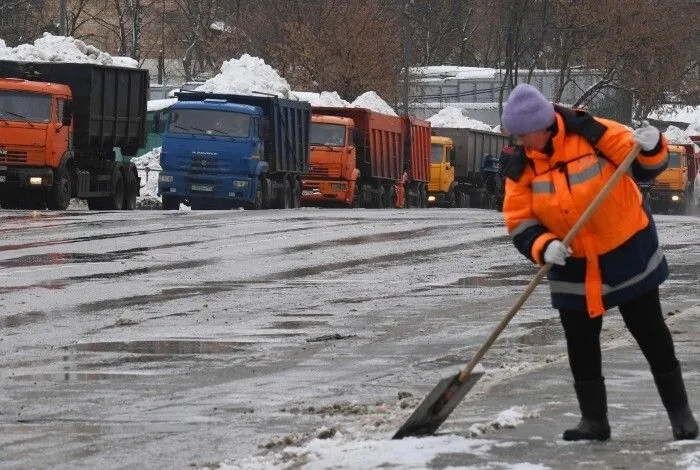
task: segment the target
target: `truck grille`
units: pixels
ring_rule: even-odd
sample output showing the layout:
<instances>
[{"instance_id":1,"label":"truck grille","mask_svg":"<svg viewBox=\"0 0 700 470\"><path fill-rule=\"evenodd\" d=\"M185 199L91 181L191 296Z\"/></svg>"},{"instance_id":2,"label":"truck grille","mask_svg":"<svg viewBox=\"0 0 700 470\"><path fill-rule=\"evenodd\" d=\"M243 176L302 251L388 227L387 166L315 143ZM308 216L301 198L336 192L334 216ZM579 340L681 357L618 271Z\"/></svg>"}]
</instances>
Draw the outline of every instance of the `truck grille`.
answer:
<instances>
[{"instance_id":1,"label":"truck grille","mask_svg":"<svg viewBox=\"0 0 700 470\"><path fill-rule=\"evenodd\" d=\"M308 174L310 177L329 178L339 178L341 175L341 165L326 165L322 166L318 165L312 165L309 170Z\"/></svg>"},{"instance_id":2,"label":"truck grille","mask_svg":"<svg viewBox=\"0 0 700 470\"><path fill-rule=\"evenodd\" d=\"M9 164L20 164L27 163L27 152L25 151L6 150L6 151L0 149L0 163Z\"/></svg>"}]
</instances>

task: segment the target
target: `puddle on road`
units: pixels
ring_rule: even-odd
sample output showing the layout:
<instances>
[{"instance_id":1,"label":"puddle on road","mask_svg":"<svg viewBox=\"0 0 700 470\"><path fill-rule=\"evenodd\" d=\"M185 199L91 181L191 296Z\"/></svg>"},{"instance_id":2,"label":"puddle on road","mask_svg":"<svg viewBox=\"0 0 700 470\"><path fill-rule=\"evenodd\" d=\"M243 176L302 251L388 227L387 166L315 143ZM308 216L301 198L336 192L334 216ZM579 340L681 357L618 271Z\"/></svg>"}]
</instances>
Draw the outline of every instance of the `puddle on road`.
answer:
<instances>
[{"instance_id":1,"label":"puddle on road","mask_svg":"<svg viewBox=\"0 0 700 470\"><path fill-rule=\"evenodd\" d=\"M301 329L319 326L323 326L328 324L328 322L322 321L315 321L312 320L308 321L278 321L274 322L266 328L271 329Z\"/></svg>"},{"instance_id":2,"label":"puddle on road","mask_svg":"<svg viewBox=\"0 0 700 470\"><path fill-rule=\"evenodd\" d=\"M137 248L103 253L61 253L57 252L35 255L29 255L0 261L0 267L12 268L19 267L26 267L75 263L87 263L110 262L130 259L139 254L150 250L146 247L141 247Z\"/></svg>"},{"instance_id":3,"label":"puddle on road","mask_svg":"<svg viewBox=\"0 0 700 470\"><path fill-rule=\"evenodd\" d=\"M1 319L0 320L0 326L7 328L16 328L22 326L40 322L44 321L46 317L46 313L39 311L31 311L25 313L10 315Z\"/></svg>"},{"instance_id":4,"label":"puddle on road","mask_svg":"<svg viewBox=\"0 0 700 470\"><path fill-rule=\"evenodd\" d=\"M442 225L425 228L367 235L343 238L310 244L299 245L287 248L281 251L285 254L290 254L305 251L318 250L326 248L336 248L342 246L353 246L391 241L395 241L419 237L428 236L433 233L442 231L449 228L458 228L453 224L448 225Z\"/></svg>"},{"instance_id":5,"label":"puddle on road","mask_svg":"<svg viewBox=\"0 0 700 470\"><path fill-rule=\"evenodd\" d=\"M109 342L101 342L81 343L69 346L65 346L64 349L79 351L98 352L119 352L143 354L172 355L205 354L226 354L244 351L243 347L249 344L241 342L211 341L181 340L155 340L153 341Z\"/></svg>"},{"instance_id":6,"label":"puddle on road","mask_svg":"<svg viewBox=\"0 0 700 470\"><path fill-rule=\"evenodd\" d=\"M32 374L22 375L17 375L10 377L13 380L25 382L47 382L70 381L82 381L86 382L99 381L112 381L119 379L127 382L131 382L142 377L150 379L150 375L140 373L136 374L122 373L88 372L60 372L58 373Z\"/></svg>"}]
</instances>

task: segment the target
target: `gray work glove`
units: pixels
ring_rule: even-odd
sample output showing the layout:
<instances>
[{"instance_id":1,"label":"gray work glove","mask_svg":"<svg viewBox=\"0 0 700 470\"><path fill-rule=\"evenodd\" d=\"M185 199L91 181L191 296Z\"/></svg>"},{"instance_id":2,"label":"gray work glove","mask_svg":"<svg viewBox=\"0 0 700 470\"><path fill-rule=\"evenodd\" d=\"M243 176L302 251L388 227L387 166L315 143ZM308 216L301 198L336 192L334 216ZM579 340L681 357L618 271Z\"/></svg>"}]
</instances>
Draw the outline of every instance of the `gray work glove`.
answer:
<instances>
[{"instance_id":1,"label":"gray work glove","mask_svg":"<svg viewBox=\"0 0 700 470\"><path fill-rule=\"evenodd\" d=\"M572 253L571 249L567 247L559 240L552 240L547 246L544 253L544 259L545 263L549 263L558 265L563 266L566 264L566 260Z\"/></svg>"},{"instance_id":2,"label":"gray work glove","mask_svg":"<svg viewBox=\"0 0 700 470\"><path fill-rule=\"evenodd\" d=\"M655 127L650 125L645 121L646 125L634 130L634 137L644 151L649 151L655 148L659 142L660 136L660 131Z\"/></svg>"}]
</instances>

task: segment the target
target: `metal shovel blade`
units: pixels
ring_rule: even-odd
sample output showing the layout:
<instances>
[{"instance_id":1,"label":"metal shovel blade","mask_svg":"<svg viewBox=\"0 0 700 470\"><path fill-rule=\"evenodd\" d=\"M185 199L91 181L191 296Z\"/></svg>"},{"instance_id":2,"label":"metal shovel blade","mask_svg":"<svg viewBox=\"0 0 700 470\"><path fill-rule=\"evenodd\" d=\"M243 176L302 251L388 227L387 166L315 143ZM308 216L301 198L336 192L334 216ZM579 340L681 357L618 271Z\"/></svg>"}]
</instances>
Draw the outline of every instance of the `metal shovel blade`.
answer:
<instances>
[{"instance_id":1,"label":"metal shovel blade","mask_svg":"<svg viewBox=\"0 0 700 470\"><path fill-rule=\"evenodd\" d=\"M428 395L391 439L401 439L405 437L432 435L447 418L452 411L481 377L484 372L477 372L471 374L463 383L459 379L459 374L442 380L437 385Z\"/></svg>"}]
</instances>

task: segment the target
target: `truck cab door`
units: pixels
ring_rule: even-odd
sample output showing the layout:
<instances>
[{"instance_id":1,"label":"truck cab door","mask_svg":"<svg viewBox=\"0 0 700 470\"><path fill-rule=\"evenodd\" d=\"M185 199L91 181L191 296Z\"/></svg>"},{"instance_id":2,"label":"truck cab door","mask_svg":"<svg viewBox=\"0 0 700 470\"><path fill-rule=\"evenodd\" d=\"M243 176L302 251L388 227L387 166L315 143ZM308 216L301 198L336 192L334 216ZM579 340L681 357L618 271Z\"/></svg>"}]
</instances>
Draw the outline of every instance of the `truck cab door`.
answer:
<instances>
[{"instance_id":1,"label":"truck cab door","mask_svg":"<svg viewBox=\"0 0 700 470\"><path fill-rule=\"evenodd\" d=\"M445 146L445 152L444 171L442 172L441 185L441 191L447 192L449 189L455 178L455 150L453 146Z\"/></svg>"},{"instance_id":2,"label":"truck cab door","mask_svg":"<svg viewBox=\"0 0 700 470\"><path fill-rule=\"evenodd\" d=\"M55 113L53 125L55 132L53 136L49 136L48 141L51 146L51 152L47 154L47 165L57 169L64 154L71 148L70 142L72 135L71 131L72 125L72 108L71 101L63 98L56 98L54 105Z\"/></svg>"}]
</instances>

